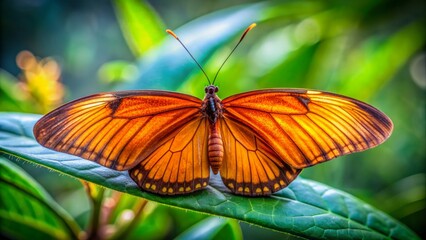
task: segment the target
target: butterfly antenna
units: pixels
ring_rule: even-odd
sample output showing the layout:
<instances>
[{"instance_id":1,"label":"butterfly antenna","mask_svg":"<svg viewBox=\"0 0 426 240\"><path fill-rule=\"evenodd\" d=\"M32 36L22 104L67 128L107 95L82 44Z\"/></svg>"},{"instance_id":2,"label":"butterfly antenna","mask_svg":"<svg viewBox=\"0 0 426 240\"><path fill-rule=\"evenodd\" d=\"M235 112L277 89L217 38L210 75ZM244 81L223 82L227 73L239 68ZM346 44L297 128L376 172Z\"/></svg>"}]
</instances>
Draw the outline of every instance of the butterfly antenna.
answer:
<instances>
[{"instance_id":1,"label":"butterfly antenna","mask_svg":"<svg viewBox=\"0 0 426 240\"><path fill-rule=\"evenodd\" d=\"M211 85L211 84L210 80L208 76L202 67L199 63L194 57L191 53L183 43L173 31L169 29L167 29L166 32L175 38L184 48L191 57L195 62L204 74L206 77L210 85Z\"/></svg>"},{"instance_id":2,"label":"butterfly antenna","mask_svg":"<svg viewBox=\"0 0 426 240\"><path fill-rule=\"evenodd\" d=\"M236 45L227 57L223 62L219 69L218 70L216 74L212 83L213 85L220 71L224 65L236 49L240 44L248 32L251 30L255 27L256 27L256 23L253 23L245 30L240 39Z\"/></svg>"}]
</instances>

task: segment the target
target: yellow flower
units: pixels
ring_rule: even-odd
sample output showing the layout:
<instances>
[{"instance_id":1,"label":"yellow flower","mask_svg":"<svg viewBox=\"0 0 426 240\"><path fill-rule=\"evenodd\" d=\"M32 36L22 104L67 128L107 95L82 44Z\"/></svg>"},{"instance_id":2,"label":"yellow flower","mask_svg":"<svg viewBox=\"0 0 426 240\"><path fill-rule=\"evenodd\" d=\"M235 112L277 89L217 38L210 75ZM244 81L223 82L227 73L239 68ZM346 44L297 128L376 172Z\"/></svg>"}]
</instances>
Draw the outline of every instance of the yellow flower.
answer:
<instances>
[{"instance_id":1,"label":"yellow flower","mask_svg":"<svg viewBox=\"0 0 426 240\"><path fill-rule=\"evenodd\" d=\"M64 94L64 88L60 81L61 70L59 64L52 58L45 58L38 60L30 51L22 51L16 56L16 61L19 68L22 69L22 73L20 86L25 94L26 98L34 103L35 103L36 112L45 113L59 106L62 102Z\"/></svg>"}]
</instances>

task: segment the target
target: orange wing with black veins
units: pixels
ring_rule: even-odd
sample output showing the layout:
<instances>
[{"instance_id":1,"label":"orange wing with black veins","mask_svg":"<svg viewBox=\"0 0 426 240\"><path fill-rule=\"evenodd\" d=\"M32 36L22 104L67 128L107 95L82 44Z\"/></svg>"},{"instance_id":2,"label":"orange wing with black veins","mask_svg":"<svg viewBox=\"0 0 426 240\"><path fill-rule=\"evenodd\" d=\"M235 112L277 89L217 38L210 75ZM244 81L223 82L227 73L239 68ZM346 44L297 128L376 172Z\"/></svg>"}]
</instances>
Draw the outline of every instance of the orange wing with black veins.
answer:
<instances>
[{"instance_id":1,"label":"orange wing with black veins","mask_svg":"<svg viewBox=\"0 0 426 240\"><path fill-rule=\"evenodd\" d=\"M41 145L54 150L79 156L86 159L94 161L104 166L118 170L127 170L133 168L160 146L165 137L176 131L195 119L199 119L202 115L200 111L201 100L192 96L176 93L161 91L125 91L97 94L82 98L69 103L51 112L40 119L34 127L34 134L37 140Z\"/></svg>"}]
</instances>

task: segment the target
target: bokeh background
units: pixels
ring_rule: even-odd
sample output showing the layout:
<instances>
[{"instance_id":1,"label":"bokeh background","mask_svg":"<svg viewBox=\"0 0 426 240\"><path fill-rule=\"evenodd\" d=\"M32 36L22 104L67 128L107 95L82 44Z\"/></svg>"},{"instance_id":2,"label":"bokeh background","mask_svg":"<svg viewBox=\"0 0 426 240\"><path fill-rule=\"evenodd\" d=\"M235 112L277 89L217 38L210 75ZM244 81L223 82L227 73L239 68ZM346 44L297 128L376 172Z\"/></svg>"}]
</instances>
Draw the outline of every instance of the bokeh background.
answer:
<instances>
[{"instance_id":1,"label":"bokeh background","mask_svg":"<svg viewBox=\"0 0 426 240\"><path fill-rule=\"evenodd\" d=\"M426 140L426 54L425 50L426 36L426 3L421 0L399 1L324 1L198 1L194 0L176 1L102 1L6 0L1 2L0 111L45 113L64 102L96 92L115 90L153 88L177 91L202 97L207 80L177 41L165 33L166 28L173 29L204 67L211 79L244 30L253 21L259 25L250 33L219 74L217 81L221 98L244 91L274 87L292 87L324 90L346 95L369 103L385 112L394 122L395 128L390 139L377 148L344 157L306 169L300 176L324 183L354 195L404 223L425 238L426 176L425 172ZM80 182L36 166L17 162L27 171L83 226L87 223L90 207ZM150 231L144 233L155 239L175 236L206 216L150 203ZM246 238L261 236L280 237L279 233L241 223L243 234Z\"/></svg>"}]
</instances>

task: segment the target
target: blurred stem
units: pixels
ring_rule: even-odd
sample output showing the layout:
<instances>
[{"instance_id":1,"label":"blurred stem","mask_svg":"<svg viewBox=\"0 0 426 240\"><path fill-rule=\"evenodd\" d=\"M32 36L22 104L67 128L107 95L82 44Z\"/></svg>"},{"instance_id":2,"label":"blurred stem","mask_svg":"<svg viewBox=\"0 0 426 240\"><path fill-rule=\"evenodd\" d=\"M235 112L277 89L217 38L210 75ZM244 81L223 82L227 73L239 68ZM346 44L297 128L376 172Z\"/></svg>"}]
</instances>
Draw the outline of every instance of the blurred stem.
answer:
<instances>
[{"instance_id":1,"label":"blurred stem","mask_svg":"<svg viewBox=\"0 0 426 240\"><path fill-rule=\"evenodd\" d=\"M135 204L134 208L133 206L134 217L128 221L128 223L119 228L117 231L110 239L111 240L127 239L127 235L132 232L132 229L140 222L138 221L142 214L144 209L148 202L147 200L143 199L139 199Z\"/></svg>"},{"instance_id":2,"label":"blurred stem","mask_svg":"<svg viewBox=\"0 0 426 240\"><path fill-rule=\"evenodd\" d=\"M86 192L88 193L89 199L92 205L93 210L92 211L91 219L89 224L88 233L86 239L103 239L103 234L99 231L102 229L100 225L101 211L102 207L102 203L104 196L105 189L98 186L94 184L87 182L82 182L85 186Z\"/></svg>"},{"instance_id":3,"label":"blurred stem","mask_svg":"<svg viewBox=\"0 0 426 240\"><path fill-rule=\"evenodd\" d=\"M123 195L123 193L116 191L112 191L112 193L111 197L107 198L106 197L106 201L103 205L103 208L102 213L103 213L102 217L104 221L103 223L106 225L107 224L113 222L113 213L116 209Z\"/></svg>"},{"instance_id":4,"label":"blurred stem","mask_svg":"<svg viewBox=\"0 0 426 240\"><path fill-rule=\"evenodd\" d=\"M133 215L131 219L127 219L123 225L117 227L115 232L112 236L108 233L107 228L108 224L112 222L113 213L117 208L118 204L124 194L113 190L111 197L107 197L106 189L98 186L89 182L83 182L84 185L93 209L87 233L84 239L96 240L107 239L125 239L127 236L138 223L138 220L141 216L148 201L144 199L137 200L132 209Z\"/></svg>"}]
</instances>

